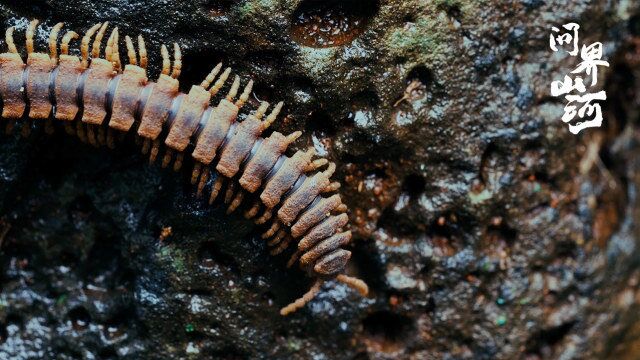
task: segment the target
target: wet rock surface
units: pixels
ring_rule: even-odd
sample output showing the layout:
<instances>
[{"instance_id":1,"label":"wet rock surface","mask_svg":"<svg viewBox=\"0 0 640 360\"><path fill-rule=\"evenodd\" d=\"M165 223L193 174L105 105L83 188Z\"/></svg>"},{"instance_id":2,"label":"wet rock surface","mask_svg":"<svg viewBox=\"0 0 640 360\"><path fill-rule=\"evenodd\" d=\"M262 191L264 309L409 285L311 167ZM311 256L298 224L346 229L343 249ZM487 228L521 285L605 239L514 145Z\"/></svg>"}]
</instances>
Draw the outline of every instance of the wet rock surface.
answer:
<instances>
[{"instance_id":1,"label":"wet rock surface","mask_svg":"<svg viewBox=\"0 0 640 360\"><path fill-rule=\"evenodd\" d=\"M640 84L640 12L630 4L571 2L560 5L539 1L375 1L319 2L311 1L227 0L174 3L163 1L37 1L0 1L3 28L16 25L22 32L31 17L42 20L37 46L43 51L48 30L60 20L67 29L82 30L99 21L109 20L126 34L146 36L154 77L158 72L160 44L176 41L184 47L183 89L202 79L214 64L223 59L239 74L257 81L251 102L286 100L286 116L274 125L278 131L306 130L296 148L312 146L337 164L355 235L351 272L364 278L373 290L365 300L335 282L324 285L324 292L303 310L283 319L277 310L307 289L308 281L300 272L285 269L286 258L272 257L250 223L196 200L184 173L177 174L150 167L133 144L124 144L114 151L93 148L63 134L46 136L38 128L30 138L0 137L0 359L56 358L153 359L159 358L284 359L473 359L633 357L640 338L637 315L640 298L637 246L639 214L638 107ZM560 120L563 104L548 96L548 85L577 65L548 51L548 29L572 20L581 24L583 41L602 41L611 66L600 79L608 93L604 128L573 136Z\"/></svg>"}]
</instances>

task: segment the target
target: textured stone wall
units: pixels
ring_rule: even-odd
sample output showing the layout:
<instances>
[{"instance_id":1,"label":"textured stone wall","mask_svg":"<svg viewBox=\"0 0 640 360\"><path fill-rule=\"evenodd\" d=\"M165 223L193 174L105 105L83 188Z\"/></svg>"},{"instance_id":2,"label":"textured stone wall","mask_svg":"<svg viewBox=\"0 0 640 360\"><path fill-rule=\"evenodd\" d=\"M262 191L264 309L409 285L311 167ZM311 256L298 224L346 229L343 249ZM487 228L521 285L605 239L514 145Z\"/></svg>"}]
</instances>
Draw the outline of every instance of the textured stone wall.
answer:
<instances>
[{"instance_id":1,"label":"textured stone wall","mask_svg":"<svg viewBox=\"0 0 640 360\"><path fill-rule=\"evenodd\" d=\"M413 0L309 1L232 0L173 2L169 1L0 0L1 27L17 26L16 39L21 44L28 19L40 19L37 47L44 52L49 28L59 21L78 32L107 19L124 34L144 34L150 54L152 78L159 72L159 45L178 41L184 52L183 88L187 90L222 59L242 76L257 81L251 102L285 100L285 116L273 126L279 131L305 130L296 148L313 147L336 163L354 231L352 272L367 280L373 293L364 300L341 284L327 283L322 294L303 310L283 319L277 310L305 291L309 283L300 272L285 269L286 257L271 257L250 223L196 199L184 175L149 167L135 144L122 143L115 151L93 148L59 132L49 137L36 129L30 138L0 136L0 359L161 359L204 358L237 359L536 359L633 358L640 346L638 320L640 273L638 269L639 170L640 12L634 2ZM549 84L576 65L553 55L548 48L549 28L570 21L580 22L584 41L603 41L611 67L602 73L600 83L608 92L604 127L574 136L560 120L564 104L548 96ZM160 233L169 226L173 234L162 240Z\"/></svg>"}]
</instances>

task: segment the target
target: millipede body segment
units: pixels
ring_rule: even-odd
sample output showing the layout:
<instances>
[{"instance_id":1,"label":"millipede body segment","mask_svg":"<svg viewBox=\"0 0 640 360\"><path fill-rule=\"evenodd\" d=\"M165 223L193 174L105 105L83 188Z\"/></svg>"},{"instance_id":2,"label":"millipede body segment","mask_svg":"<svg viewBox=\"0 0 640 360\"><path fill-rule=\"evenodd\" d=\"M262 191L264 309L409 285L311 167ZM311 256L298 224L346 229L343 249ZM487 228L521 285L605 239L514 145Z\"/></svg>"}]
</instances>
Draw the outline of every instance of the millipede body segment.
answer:
<instances>
[{"instance_id":1,"label":"millipede body segment","mask_svg":"<svg viewBox=\"0 0 640 360\"><path fill-rule=\"evenodd\" d=\"M54 25L49 38L49 54L35 52L33 38L38 22L33 19L26 32L27 59L25 64L15 45L12 26L5 32L8 52L0 54L0 97L2 101L2 117L7 119L6 132L10 133L21 123L23 136L28 135L34 122L43 122L47 133L54 131L54 123L62 124L67 133L95 146L105 145L111 148L128 132L141 142L142 153L148 155L151 163L161 159L162 167L172 165L177 172L182 166L185 154L192 157L194 164L191 179L199 196L207 195L210 204L220 198L228 207L228 214L243 207L245 216L264 228L262 236L270 247L273 255L283 252L293 243L296 248L287 266L298 263L315 281L310 290L299 299L280 310L281 314L286 315L302 307L318 293L324 280L335 279L366 295L369 290L364 282L343 273L352 252L341 248L351 240L351 232L342 230L348 225L347 208L336 191L341 184L330 181L336 165L324 159L314 159L314 150L298 151L290 157L285 154L288 146L300 136L300 131L285 135L273 131L267 138L262 135L275 120L282 107L281 102L269 111L269 104L264 102L242 121L237 121L239 112L246 102L252 89L252 80L241 88L240 78L235 76L226 94L214 105L210 104L230 77L231 69L218 64L199 85L193 85L187 94L180 92L178 79L182 65L180 47L174 43L172 65L167 46L162 45L161 52L163 60L162 72L155 82L148 79L146 69L148 56L142 36L137 37L137 52L132 38L125 37L127 64L121 63L118 27L114 28L107 39L104 57L100 57L108 23L96 24L85 33L80 42L81 57L69 55L69 42L80 37L72 30L63 35L58 55L58 36L63 24Z\"/></svg>"}]
</instances>

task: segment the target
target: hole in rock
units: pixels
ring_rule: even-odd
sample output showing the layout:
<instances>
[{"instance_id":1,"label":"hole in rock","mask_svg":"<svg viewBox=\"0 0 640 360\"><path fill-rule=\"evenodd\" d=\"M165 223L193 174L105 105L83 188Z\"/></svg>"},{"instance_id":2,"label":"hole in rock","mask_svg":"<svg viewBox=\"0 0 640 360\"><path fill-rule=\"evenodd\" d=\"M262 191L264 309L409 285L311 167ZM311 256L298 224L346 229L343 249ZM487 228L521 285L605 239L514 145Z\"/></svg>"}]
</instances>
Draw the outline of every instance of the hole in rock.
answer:
<instances>
[{"instance_id":1,"label":"hole in rock","mask_svg":"<svg viewBox=\"0 0 640 360\"><path fill-rule=\"evenodd\" d=\"M392 352L402 347L404 342L410 338L411 333L414 329L414 323L409 317L388 311L381 311L370 314L363 321L363 326L367 344L371 347L378 351L387 352Z\"/></svg>"},{"instance_id":2,"label":"hole in rock","mask_svg":"<svg viewBox=\"0 0 640 360\"><path fill-rule=\"evenodd\" d=\"M305 46L320 48L337 46L348 44L364 32L369 21L377 12L379 5L377 0L348 0L344 1L334 0L327 1L307 0L301 3L294 13L290 32L294 41Z\"/></svg>"},{"instance_id":3,"label":"hole in rock","mask_svg":"<svg viewBox=\"0 0 640 360\"><path fill-rule=\"evenodd\" d=\"M70 322L74 330L79 331L86 329L89 325L91 321L91 316L85 308L81 307L76 307L69 311L68 316Z\"/></svg>"}]
</instances>

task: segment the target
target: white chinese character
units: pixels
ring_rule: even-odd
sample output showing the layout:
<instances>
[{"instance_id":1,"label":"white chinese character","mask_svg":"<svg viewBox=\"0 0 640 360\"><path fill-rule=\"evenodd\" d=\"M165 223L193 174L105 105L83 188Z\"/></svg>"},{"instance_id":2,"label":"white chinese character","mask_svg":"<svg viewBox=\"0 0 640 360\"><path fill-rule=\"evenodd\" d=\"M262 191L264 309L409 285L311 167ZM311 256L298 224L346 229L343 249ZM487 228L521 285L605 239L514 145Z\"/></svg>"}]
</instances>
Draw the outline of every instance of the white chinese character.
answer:
<instances>
[{"instance_id":1,"label":"white chinese character","mask_svg":"<svg viewBox=\"0 0 640 360\"><path fill-rule=\"evenodd\" d=\"M579 52L578 39L578 29L581 27L575 23L569 23L564 25L563 24L563 28L569 31L573 31L573 34L569 33L569 32L557 35L555 38L554 34L550 34L550 38L549 40L550 48L555 52L559 51L558 50L557 44L561 46L565 44L570 44L571 42L573 46L573 50L567 52L572 56L576 56ZM560 29L554 26L552 29L553 32L559 33Z\"/></svg>"}]
</instances>

